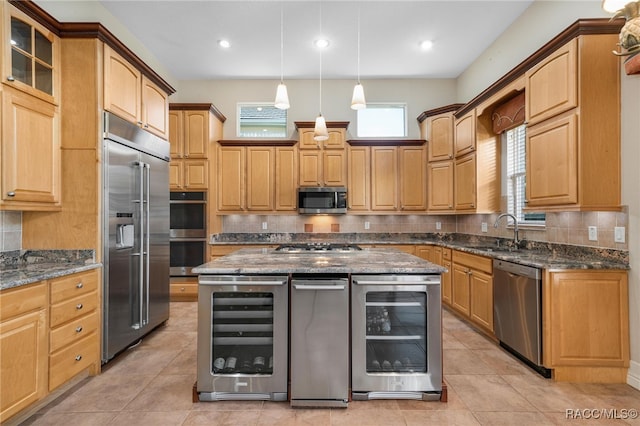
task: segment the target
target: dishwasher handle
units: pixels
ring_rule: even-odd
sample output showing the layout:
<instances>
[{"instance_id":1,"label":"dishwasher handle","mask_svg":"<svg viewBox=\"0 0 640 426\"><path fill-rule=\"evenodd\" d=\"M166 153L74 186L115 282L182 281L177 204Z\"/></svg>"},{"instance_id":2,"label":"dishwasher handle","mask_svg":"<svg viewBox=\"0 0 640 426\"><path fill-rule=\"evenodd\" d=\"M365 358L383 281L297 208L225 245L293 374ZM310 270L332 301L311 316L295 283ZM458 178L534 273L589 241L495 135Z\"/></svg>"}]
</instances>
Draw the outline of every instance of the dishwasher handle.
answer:
<instances>
[{"instance_id":1,"label":"dishwasher handle","mask_svg":"<svg viewBox=\"0 0 640 426\"><path fill-rule=\"evenodd\" d=\"M524 276L530 278L537 280L541 280L541 269L534 267L501 260L494 259L493 264L494 270L499 270L507 272L516 275Z\"/></svg>"}]
</instances>

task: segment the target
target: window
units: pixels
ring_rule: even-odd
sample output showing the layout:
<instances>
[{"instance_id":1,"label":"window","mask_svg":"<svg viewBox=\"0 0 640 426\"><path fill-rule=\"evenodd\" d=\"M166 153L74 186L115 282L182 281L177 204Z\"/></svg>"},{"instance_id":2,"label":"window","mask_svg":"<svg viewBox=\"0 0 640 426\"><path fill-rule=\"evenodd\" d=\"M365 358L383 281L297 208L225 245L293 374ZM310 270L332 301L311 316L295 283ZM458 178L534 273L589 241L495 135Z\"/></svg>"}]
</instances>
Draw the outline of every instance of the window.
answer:
<instances>
[{"instance_id":1,"label":"window","mask_svg":"<svg viewBox=\"0 0 640 426\"><path fill-rule=\"evenodd\" d=\"M272 104L244 103L238 105L238 126L237 133L238 137L265 138L285 138L287 135L287 110L282 110L277 108Z\"/></svg>"},{"instance_id":2,"label":"window","mask_svg":"<svg viewBox=\"0 0 640 426\"><path fill-rule=\"evenodd\" d=\"M383 104L368 104L366 108L357 110L357 137L407 137L406 114L406 104L393 104L389 103Z\"/></svg>"},{"instance_id":3,"label":"window","mask_svg":"<svg viewBox=\"0 0 640 426\"><path fill-rule=\"evenodd\" d=\"M517 217L519 222L525 224L536 224L543 225L545 222L545 213L536 213L522 212L525 204L526 168L526 152L525 145L526 125L521 125L503 133L503 141L506 141L507 175L507 204L508 212Z\"/></svg>"}]
</instances>

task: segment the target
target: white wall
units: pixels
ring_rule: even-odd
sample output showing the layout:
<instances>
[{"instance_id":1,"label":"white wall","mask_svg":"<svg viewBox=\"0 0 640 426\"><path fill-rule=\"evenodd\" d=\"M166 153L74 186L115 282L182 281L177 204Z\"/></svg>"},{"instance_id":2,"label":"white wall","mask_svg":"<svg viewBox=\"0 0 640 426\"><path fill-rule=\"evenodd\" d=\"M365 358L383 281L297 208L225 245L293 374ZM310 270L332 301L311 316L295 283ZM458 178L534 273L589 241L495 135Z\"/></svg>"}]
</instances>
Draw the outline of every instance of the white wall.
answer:
<instances>
[{"instance_id":1,"label":"white wall","mask_svg":"<svg viewBox=\"0 0 640 426\"><path fill-rule=\"evenodd\" d=\"M236 138L236 106L238 102L273 102L278 81L274 80L206 80L204 81L179 81L176 85L177 92L169 98L171 102L212 102L227 118L224 127L224 138L231 139ZM451 79L385 79L381 80L362 80L367 102L407 102L407 111L408 137L413 139L420 138L417 118L423 111L453 103L455 99L455 80ZM322 113L327 121L349 121L351 137L355 137L356 112L350 108L351 97L355 80L322 80ZM286 80L291 107L288 111L288 135L291 136L295 130L294 121L314 121L319 111L319 80Z\"/></svg>"},{"instance_id":2,"label":"white wall","mask_svg":"<svg viewBox=\"0 0 640 426\"><path fill-rule=\"evenodd\" d=\"M608 17L602 10L600 1L546 1L536 0L511 27L500 36L458 79L457 98L459 102L465 102L473 98L579 18ZM626 76L623 71L622 88L622 201L629 209L628 221L629 253L631 270L629 276L630 308L630 336L631 364L627 381L633 386L640 389L640 241L638 237L640 230L640 192L638 188L640 181L640 171L637 166L640 161L640 119L640 76Z\"/></svg>"}]
</instances>

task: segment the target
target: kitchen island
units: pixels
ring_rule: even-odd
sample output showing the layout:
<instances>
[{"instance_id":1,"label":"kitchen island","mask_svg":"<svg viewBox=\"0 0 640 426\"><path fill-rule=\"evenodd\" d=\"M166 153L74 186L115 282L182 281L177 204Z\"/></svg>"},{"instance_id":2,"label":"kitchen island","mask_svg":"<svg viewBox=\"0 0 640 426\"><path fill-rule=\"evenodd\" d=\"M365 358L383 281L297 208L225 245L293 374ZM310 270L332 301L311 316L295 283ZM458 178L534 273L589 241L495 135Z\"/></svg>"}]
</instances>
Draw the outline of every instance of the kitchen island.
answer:
<instances>
[{"instance_id":1,"label":"kitchen island","mask_svg":"<svg viewBox=\"0 0 640 426\"><path fill-rule=\"evenodd\" d=\"M258 399L278 401L289 400L292 407L346 407L350 399L398 399L447 400L442 380L442 339L440 277L446 268L393 248L351 249L322 246L300 251L278 250L271 248L242 249L193 269L199 276L198 313L198 375L196 393L200 401Z\"/></svg>"}]
</instances>

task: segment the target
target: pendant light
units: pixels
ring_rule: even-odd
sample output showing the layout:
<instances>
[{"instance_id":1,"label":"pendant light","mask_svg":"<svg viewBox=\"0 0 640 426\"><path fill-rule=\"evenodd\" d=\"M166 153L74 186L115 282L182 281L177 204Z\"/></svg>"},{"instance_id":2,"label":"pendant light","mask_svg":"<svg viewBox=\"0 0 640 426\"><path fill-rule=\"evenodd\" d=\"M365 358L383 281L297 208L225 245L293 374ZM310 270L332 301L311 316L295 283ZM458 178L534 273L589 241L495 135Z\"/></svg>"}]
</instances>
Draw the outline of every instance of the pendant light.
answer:
<instances>
[{"instance_id":1,"label":"pendant light","mask_svg":"<svg viewBox=\"0 0 640 426\"><path fill-rule=\"evenodd\" d=\"M360 8L358 8L357 33L357 83L354 88L352 98L351 104L351 108L355 110L366 108L366 102L364 94L364 90L362 85L360 81Z\"/></svg>"},{"instance_id":2,"label":"pendant light","mask_svg":"<svg viewBox=\"0 0 640 426\"><path fill-rule=\"evenodd\" d=\"M274 104L276 108L284 110L289 109L290 105L288 95L287 88L283 81L284 55L284 47L283 24L283 4L281 4L281 14L280 18L281 24L280 33L280 40L281 72L281 79L280 83L277 87L277 90Z\"/></svg>"},{"instance_id":3,"label":"pendant light","mask_svg":"<svg viewBox=\"0 0 640 426\"><path fill-rule=\"evenodd\" d=\"M314 132L314 140L319 141L326 141L329 137L326 122L321 112L322 108L322 47L319 50L319 105L319 114L315 121ZM320 1L320 33L322 33L322 4Z\"/></svg>"}]
</instances>

